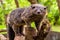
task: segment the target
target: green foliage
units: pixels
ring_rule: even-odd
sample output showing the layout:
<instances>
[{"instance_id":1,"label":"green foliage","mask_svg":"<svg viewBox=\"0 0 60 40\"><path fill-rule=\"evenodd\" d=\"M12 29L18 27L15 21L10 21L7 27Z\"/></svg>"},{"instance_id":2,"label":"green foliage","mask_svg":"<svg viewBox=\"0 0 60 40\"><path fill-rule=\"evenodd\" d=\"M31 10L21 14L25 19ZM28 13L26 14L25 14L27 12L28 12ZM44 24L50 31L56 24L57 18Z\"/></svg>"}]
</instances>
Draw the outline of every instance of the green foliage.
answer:
<instances>
[{"instance_id":1,"label":"green foliage","mask_svg":"<svg viewBox=\"0 0 60 40\"><path fill-rule=\"evenodd\" d=\"M59 20L57 22L58 25L60 25L60 17Z\"/></svg>"},{"instance_id":2,"label":"green foliage","mask_svg":"<svg viewBox=\"0 0 60 40\"><path fill-rule=\"evenodd\" d=\"M32 22L31 25L32 28L36 28L35 22Z\"/></svg>"},{"instance_id":3,"label":"green foliage","mask_svg":"<svg viewBox=\"0 0 60 40\"><path fill-rule=\"evenodd\" d=\"M60 32L60 26L58 25L54 26L51 28L51 30L56 32Z\"/></svg>"}]
</instances>

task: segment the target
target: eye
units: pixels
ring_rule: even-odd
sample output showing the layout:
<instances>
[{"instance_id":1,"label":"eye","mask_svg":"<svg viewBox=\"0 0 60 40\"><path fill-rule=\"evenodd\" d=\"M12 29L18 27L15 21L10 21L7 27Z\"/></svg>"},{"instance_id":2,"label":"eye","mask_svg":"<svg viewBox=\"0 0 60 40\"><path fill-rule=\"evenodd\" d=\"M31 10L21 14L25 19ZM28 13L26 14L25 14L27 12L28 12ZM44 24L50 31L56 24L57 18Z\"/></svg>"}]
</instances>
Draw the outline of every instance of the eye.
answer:
<instances>
[{"instance_id":1,"label":"eye","mask_svg":"<svg viewBox=\"0 0 60 40\"><path fill-rule=\"evenodd\" d=\"M46 7L43 9L46 10Z\"/></svg>"},{"instance_id":2,"label":"eye","mask_svg":"<svg viewBox=\"0 0 60 40\"><path fill-rule=\"evenodd\" d=\"M49 7L44 7L44 11L45 10Z\"/></svg>"},{"instance_id":3,"label":"eye","mask_svg":"<svg viewBox=\"0 0 60 40\"><path fill-rule=\"evenodd\" d=\"M32 9L35 9L35 6L33 6Z\"/></svg>"}]
</instances>

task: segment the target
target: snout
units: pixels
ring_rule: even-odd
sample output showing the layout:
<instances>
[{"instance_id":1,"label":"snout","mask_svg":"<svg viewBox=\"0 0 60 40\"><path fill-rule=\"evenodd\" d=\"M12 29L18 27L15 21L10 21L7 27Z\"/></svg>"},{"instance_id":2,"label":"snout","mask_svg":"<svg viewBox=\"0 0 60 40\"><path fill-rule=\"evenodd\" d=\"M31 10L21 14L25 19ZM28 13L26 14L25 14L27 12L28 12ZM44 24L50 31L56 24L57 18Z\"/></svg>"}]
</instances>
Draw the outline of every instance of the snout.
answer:
<instances>
[{"instance_id":1,"label":"snout","mask_svg":"<svg viewBox=\"0 0 60 40\"><path fill-rule=\"evenodd\" d=\"M41 16L45 13L40 12L42 11L37 11L36 15L39 15Z\"/></svg>"},{"instance_id":2,"label":"snout","mask_svg":"<svg viewBox=\"0 0 60 40\"><path fill-rule=\"evenodd\" d=\"M37 10L37 11L38 16L41 12L40 10Z\"/></svg>"},{"instance_id":3,"label":"snout","mask_svg":"<svg viewBox=\"0 0 60 40\"><path fill-rule=\"evenodd\" d=\"M37 12L37 14L40 14L42 12Z\"/></svg>"}]
</instances>

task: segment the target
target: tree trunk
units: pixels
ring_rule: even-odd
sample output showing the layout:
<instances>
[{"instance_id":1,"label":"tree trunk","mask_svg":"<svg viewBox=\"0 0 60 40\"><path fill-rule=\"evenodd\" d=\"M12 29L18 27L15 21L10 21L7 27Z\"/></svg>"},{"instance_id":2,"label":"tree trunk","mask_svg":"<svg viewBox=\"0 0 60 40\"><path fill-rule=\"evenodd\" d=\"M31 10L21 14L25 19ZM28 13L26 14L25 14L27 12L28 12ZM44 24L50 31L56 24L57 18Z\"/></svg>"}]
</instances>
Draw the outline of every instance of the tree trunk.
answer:
<instances>
[{"instance_id":1,"label":"tree trunk","mask_svg":"<svg viewBox=\"0 0 60 40\"><path fill-rule=\"evenodd\" d=\"M19 8L19 5L18 0L15 0L16 7Z\"/></svg>"}]
</instances>

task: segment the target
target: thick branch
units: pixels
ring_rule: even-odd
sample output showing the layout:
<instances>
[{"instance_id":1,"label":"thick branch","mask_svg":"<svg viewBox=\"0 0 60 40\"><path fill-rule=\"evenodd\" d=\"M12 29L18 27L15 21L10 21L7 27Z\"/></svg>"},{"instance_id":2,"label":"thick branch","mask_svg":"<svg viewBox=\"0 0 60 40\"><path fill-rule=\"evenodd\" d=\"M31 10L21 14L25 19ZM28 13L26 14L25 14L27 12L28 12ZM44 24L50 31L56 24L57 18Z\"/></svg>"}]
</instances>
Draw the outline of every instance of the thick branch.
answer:
<instances>
[{"instance_id":1,"label":"thick branch","mask_svg":"<svg viewBox=\"0 0 60 40\"><path fill-rule=\"evenodd\" d=\"M19 8L19 5L18 0L15 0L16 7Z\"/></svg>"},{"instance_id":2,"label":"thick branch","mask_svg":"<svg viewBox=\"0 0 60 40\"><path fill-rule=\"evenodd\" d=\"M2 30L0 30L0 34L2 32L6 32L8 30L4 29Z\"/></svg>"}]
</instances>

